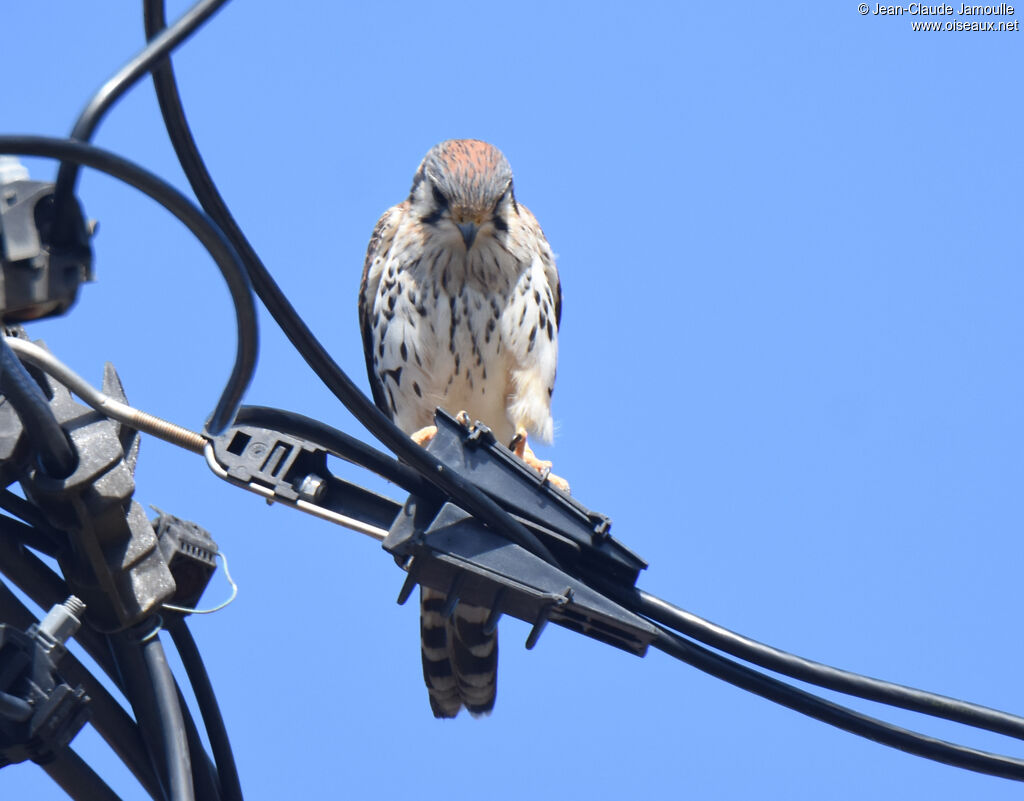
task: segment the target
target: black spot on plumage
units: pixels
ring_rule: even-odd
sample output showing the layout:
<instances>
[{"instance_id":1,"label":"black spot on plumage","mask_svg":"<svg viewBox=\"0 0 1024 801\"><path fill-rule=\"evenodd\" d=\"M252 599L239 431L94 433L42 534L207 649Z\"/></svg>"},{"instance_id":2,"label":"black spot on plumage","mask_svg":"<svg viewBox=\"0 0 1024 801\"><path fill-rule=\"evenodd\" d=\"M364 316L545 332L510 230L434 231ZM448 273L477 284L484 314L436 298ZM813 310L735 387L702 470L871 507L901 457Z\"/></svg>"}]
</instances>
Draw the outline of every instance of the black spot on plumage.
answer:
<instances>
[{"instance_id":1,"label":"black spot on plumage","mask_svg":"<svg viewBox=\"0 0 1024 801\"><path fill-rule=\"evenodd\" d=\"M533 295L535 302L539 304L541 300L541 296L539 291L536 289L533 290Z\"/></svg>"},{"instance_id":2,"label":"black spot on plumage","mask_svg":"<svg viewBox=\"0 0 1024 801\"><path fill-rule=\"evenodd\" d=\"M408 361L408 351L407 346L405 341L403 340L400 347L400 354L403 361Z\"/></svg>"},{"instance_id":3,"label":"black spot on plumage","mask_svg":"<svg viewBox=\"0 0 1024 801\"><path fill-rule=\"evenodd\" d=\"M393 380L396 386L400 386L401 377L403 369L401 366L393 369L383 371L382 376Z\"/></svg>"},{"instance_id":4,"label":"black spot on plumage","mask_svg":"<svg viewBox=\"0 0 1024 801\"><path fill-rule=\"evenodd\" d=\"M531 329L529 336L528 352L531 352L534 347L537 333L537 327L535 324Z\"/></svg>"},{"instance_id":5,"label":"black spot on plumage","mask_svg":"<svg viewBox=\"0 0 1024 801\"><path fill-rule=\"evenodd\" d=\"M553 387L548 387L547 390L548 397L551 398L553 393Z\"/></svg>"},{"instance_id":6,"label":"black spot on plumage","mask_svg":"<svg viewBox=\"0 0 1024 801\"><path fill-rule=\"evenodd\" d=\"M525 319L526 314L527 310L527 306L524 305L517 325L522 326Z\"/></svg>"},{"instance_id":7,"label":"black spot on plumage","mask_svg":"<svg viewBox=\"0 0 1024 801\"><path fill-rule=\"evenodd\" d=\"M549 341L553 341L554 335L553 327L549 318L546 322L545 330Z\"/></svg>"},{"instance_id":8,"label":"black spot on plumage","mask_svg":"<svg viewBox=\"0 0 1024 801\"><path fill-rule=\"evenodd\" d=\"M547 316L542 310L539 315L539 326L544 329L547 325Z\"/></svg>"},{"instance_id":9,"label":"black spot on plumage","mask_svg":"<svg viewBox=\"0 0 1024 801\"><path fill-rule=\"evenodd\" d=\"M387 299L387 309L393 313L396 301L396 294L390 294Z\"/></svg>"},{"instance_id":10,"label":"black spot on plumage","mask_svg":"<svg viewBox=\"0 0 1024 801\"><path fill-rule=\"evenodd\" d=\"M455 371L455 375L459 375L460 370L461 362L460 354L456 352L454 356Z\"/></svg>"},{"instance_id":11,"label":"black spot on plumage","mask_svg":"<svg viewBox=\"0 0 1024 801\"><path fill-rule=\"evenodd\" d=\"M417 397L422 397L422 391L418 383L414 381L413 384L413 389Z\"/></svg>"}]
</instances>

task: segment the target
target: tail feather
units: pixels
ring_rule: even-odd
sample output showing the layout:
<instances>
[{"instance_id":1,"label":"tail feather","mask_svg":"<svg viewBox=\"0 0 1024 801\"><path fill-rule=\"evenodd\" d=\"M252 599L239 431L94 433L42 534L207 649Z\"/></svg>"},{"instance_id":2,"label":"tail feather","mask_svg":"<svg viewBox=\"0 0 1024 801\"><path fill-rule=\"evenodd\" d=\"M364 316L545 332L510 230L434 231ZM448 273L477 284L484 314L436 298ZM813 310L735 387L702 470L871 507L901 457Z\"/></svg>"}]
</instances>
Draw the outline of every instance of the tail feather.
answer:
<instances>
[{"instance_id":1,"label":"tail feather","mask_svg":"<svg viewBox=\"0 0 1024 801\"><path fill-rule=\"evenodd\" d=\"M488 609L458 604L451 619L444 618L442 614L446 596L429 588L421 588L421 640L423 671L433 715L439 718L454 718L463 706L474 716L489 714L495 704L497 675L497 633L484 634L484 625L488 615Z\"/></svg>"}]
</instances>

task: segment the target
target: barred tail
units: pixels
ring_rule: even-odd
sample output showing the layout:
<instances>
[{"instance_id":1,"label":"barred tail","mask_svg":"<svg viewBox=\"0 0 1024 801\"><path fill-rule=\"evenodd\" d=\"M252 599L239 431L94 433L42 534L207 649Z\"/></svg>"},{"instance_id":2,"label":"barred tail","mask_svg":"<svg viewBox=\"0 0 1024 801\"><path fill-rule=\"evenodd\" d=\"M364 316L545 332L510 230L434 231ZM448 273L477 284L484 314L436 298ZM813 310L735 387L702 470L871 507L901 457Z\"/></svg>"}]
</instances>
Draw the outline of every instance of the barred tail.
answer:
<instances>
[{"instance_id":1,"label":"barred tail","mask_svg":"<svg viewBox=\"0 0 1024 801\"><path fill-rule=\"evenodd\" d=\"M451 619L444 619L442 612L445 602L445 595L421 586L421 642L424 679L428 689L430 705L436 718L454 718L463 706L474 716L489 714L494 706L496 694L498 648L496 631L490 634L484 633L484 624L488 616L488 609L458 604Z\"/></svg>"}]
</instances>

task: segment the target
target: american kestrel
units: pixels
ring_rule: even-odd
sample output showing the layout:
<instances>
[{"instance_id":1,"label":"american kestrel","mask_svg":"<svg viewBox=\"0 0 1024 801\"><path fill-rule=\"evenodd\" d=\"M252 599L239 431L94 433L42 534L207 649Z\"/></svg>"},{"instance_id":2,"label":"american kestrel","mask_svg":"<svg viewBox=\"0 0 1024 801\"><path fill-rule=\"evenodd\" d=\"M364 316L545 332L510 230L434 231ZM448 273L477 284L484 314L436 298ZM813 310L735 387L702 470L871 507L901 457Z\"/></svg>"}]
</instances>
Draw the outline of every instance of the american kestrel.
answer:
<instances>
[{"instance_id":1,"label":"american kestrel","mask_svg":"<svg viewBox=\"0 0 1024 801\"><path fill-rule=\"evenodd\" d=\"M556 369L561 290L552 250L532 213L515 200L511 168L502 153L492 145L478 140L447 140L430 149L415 174L408 199L386 211L377 223L368 247L360 289L359 314L369 378L375 403L402 429L422 443L430 437L435 406L487 423L497 437L538 470L551 466L535 458L526 443L527 431L549 442L554 431L550 408ZM444 595L421 587L421 629L423 669L433 713L438 718L454 717L464 705L472 715L487 714L493 707L496 693L497 635L483 633L488 610L459 604L450 620L443 617Z\"/></svg>"}]
</instances>

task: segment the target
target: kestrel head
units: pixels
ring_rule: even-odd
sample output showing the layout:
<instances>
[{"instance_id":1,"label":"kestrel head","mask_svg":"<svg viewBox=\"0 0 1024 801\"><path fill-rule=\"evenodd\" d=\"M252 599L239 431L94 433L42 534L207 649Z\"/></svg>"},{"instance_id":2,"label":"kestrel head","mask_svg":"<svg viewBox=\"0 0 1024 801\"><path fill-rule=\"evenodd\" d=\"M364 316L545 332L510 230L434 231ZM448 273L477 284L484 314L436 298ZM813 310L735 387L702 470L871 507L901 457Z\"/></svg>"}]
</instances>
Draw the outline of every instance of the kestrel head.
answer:
<instances>
[{"instance_id":1,"label":"kestrel head","mask_svg":"<svg viewBox=\"0 0 1024 801\"><path fill-rule=\"evenodd\" d=\"M503 154L492 145L478 140L445 140L427 153L415 176L409 198L412 209L426 225L459 234L468 252L479 234L493 235L507 231L509 215L518 213L512 186L512 171Z\"/></svg>"}]
</instances>

